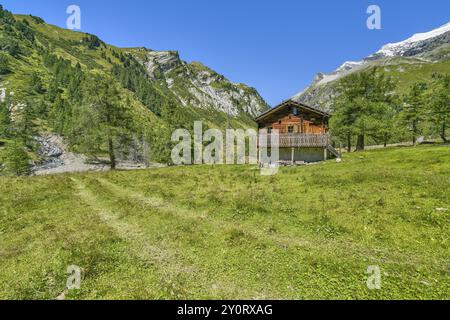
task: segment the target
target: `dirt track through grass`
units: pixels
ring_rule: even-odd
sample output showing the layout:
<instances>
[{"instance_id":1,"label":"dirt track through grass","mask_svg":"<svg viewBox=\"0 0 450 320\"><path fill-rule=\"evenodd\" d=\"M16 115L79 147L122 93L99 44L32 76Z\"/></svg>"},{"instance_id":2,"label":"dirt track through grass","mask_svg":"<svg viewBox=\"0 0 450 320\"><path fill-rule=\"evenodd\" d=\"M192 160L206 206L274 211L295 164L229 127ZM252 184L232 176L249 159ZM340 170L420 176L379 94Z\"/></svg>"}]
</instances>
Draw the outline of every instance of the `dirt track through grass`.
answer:
<instances>
[{"instance_id":1,"label":"dirt track through grass","mask_svg":"<svg viewBox=\"0 0 450 320\"><path fill-rule=\"evenodd\" d=\"M164 249L161 243L156 246L147 241L143 232L138 228L122 221L114 213L98 206L99 198L95 196L93 192L91 191L79 180L72 178L78 189L80 197L98 214L100 218L114 230L115 230L120 237L129 242L134 253L141 258L161 265L174 266L174 261L173 254L170 249Z\"/></svg>"},{"instance_id":2,"label":"dirt track through grass","mask_svg":"<svg viewBox=\"0 0 450 320\"><path fill-rule=\"evenodd\" d=\"M199 228L206 225L211 228L213 228L217 231L225 228L237 230L245 233L261 241L268 240L282 247L294 247L303 248L307 250L327 250L338 249L356 255L360 255L362 259L369 255L376 256L383 252L384 260L393 263L397 263L415 265L419 263L431 263L431 261L425 261L396 252L382 251L379 249L371 251L357 244L349 242L327 241L323 241L319 242L312 239L299 239L297 235L286 232L275 234L268 233L251 223L243 221L238 223L222 220L218 220L211 217L206 210L194 210L185 208L180 204L170 204L161 197L149 196L137 191L125 188L111 182L103 178L95 178L101 185L119 199L127 199L153 208L157 210L162 214L166 214L173 215L181 219L193 220L197 223ZM438 262L434 260L433 262L444 269L449 265L444 261Z\"/></svg>"},{"instance_id":3,"label":"dirt track through grass","mask_svg":"<svg viewBox=\"0 0 450 320\"><path fill-rule=\"evenodd\" d=\"M151 242L148 235L142 227L126 222L120 216L120 210L109 204L97 194L92 191L82 179L71 178L75 184L81 198L98 214L102 221L112 228L119 236L127 242L132 253L136 256L153 265L157 270L162 283L169 286L176 283L179 278L190 278L190 281L204 284L211 283L202 294L206 297L213 296L219 289L222 295L232 298L236 293L249 299L266 298L259 292L251 292L248 288L236 286L236 283L228 279L223 281L219 277L211 278L211 274L204 274L196 264L186 263L182 253L173 246L167 238L163 241ZM114 198L134 204L142 209L149 207L153 209L155 213L171 219L192 220L205 222L205 215L194 211L172 205L157 197L148 197L134 191L123 188L102 178L86 179L92 182L101 184L105 193L109 193Z\"/></svg>"},{"instance_id":4,"label":"dirt track through grass","mask_svg":"<svg viewBox=\"0 0 450 320\"><path fill-rule=\"evenodd\" d=\"M81 291L67 292L66 299L249 299L258 298L291 299L325 299L448 298L450 269L448 246L450 204L449 199L450 160L448 147L424 147L387 150L345 155L342 164L330 162L311 167L283 168L276 177L260 177L252 166L199 166L142 171L75 174L32 178L0 178L0 269L0 298L39 299L53 299L63 291L67 279L66 270L69 265L81 266L83 275ZM383 290L367 290L367 266L379 265L383 273Z\"/></svg>"}]
</instances>

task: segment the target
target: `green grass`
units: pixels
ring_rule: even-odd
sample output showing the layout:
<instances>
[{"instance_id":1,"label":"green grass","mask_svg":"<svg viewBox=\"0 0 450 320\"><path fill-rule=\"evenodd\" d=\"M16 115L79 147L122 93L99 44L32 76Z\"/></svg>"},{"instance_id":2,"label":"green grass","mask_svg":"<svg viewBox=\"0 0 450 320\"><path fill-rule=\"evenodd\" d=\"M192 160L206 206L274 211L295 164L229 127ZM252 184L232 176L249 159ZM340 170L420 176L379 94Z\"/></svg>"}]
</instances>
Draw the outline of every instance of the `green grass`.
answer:
<instances>
[{"instance_id":1,"label":"green grass","mask_svg":"<svg viewBox=\"0 0 450 320\"><path fill-rule=\"evenodd\" d=\"M449 238L450 214L450 148L443 146L382 150L346 155L343 163L328 162L309 167L283 168L277 176L263 178L253 166L194 166L131 172L92 173L28 178L0 178L0 299L54 299L65 290L67 266L76 265L82 268L81 290L67 292L67 299L209 299L213 298L334 299L448 299L450 290ZM382 289L371 291L366 286L366 269L377 264L382 270Z\"/></svg>"},{"instance_id":2,"label":"green grass","mask_svg":"<svg viewBox=\"0 0 450 320\"><path fill-rule=\"evenodd\" d=\"M398 65L389 65L385 67L386 72L398 85L396 92L399 94L404 95L408 93L412 85L419 82L429 83L431 80L434 73L449 74L450 72L450 59L446 59L442 61L433 63L416 62L415 64L408 59L399 59Z\"/></svg>"}]
</instances>

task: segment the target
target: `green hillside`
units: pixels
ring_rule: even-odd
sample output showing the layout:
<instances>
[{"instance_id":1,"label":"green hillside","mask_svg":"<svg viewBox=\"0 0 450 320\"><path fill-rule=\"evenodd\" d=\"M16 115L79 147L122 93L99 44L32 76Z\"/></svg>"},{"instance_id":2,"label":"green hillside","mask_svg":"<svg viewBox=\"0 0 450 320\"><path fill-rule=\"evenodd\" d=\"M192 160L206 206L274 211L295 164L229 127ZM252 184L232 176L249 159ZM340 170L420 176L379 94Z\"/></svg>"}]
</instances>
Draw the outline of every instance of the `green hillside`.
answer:
<instances>
[{"instance_id":1,"label":"green hillside","mask_svg":"<svg viewBox=\"0 0 450 320\"><path fill-rule=\"evenodd\" d=\"M256 168L249 166L196 166L137 171L62 175L27 178L0 178L0 270L0 299L55 299L65 293L66 299L364 299L448 299L450 282L449 273L450 157L449 146L426 147L391 149L345 155L342 163L328 162L315 166L282 168L280 174L270 177L262 177ZM68 265L82 268L81 290L65 291ZM368 290L368 266L378 266L382 274L382 290Z\"/></svg>"},{"instance_id":2,"label":"green hillside","mask_svg":"<svg viewBox=\"0 0 450 320\"><path fill-rule=\"evenodd\" d=\"M312 85L292 99L315 106L331 113L330 128L335 144L345 145L349 150L356 146L356 150L363 149L365 145L377 145L410 141L416 143L419 137L425 140L440 139L447 143L450 129L450 67L449 44L445 42L450 38L450 34L448 32L432 45L422 45L418 54L411 56L401 56L374 58L369 57L360 62L348 62L329 75L319 74Z\"/></svg>"},{"instance_id":3,"label":"green hillside","mask_svg":"<svg viewBox=\"0 0 450 320\"><path fill-rule=\"evenodd\" d=\"M147 49L137 48L133 49L119 48L104 43L96 36L62 29L45 23L41 18L31 16L13 15L0 7L0 88L3 96L0 105L0 163L10 163L6 157L14 151L21 150L19 158L40 162L34 137L44 133L53 133L62 136L73 151L96 157L107 155L110 139L116 156L126 158L127 154L134 153L157 162L169 162L171 146L170 137L175 128L192 129L194 121L204 121L205 127L228 128L254 127L253 116L268 107L256 91L242 84L233 84L225 78L198 63L189 64L179 60L179 67L172 70L163 70L150 75L147 56L157 52ZM200 81L206 70L215 77L206 84ZM214 87L206 93L202 92L203 85ZM143 154L144 145L149 146L147 154ZM174 85L169 85L169 77L173 77ZM8 171L18 172L14 168Z\"/></svg>"},{"instance_id":4,"label":"green hillside","mask_svg":"<svg viewBox=\"0 0 450 320\"><path fill-rule=\"evenodd\" d=\"M415 83L419 81L427 83L431 81L433 74L437 73L450 74L450 58L442 61L437 61L433 63L428 63L423 61L407 59L402 58L394 62L391 62L385 66L384 70L388 76L391 76L398 85L398 93L402 95L407 93L409 88ZM445 50L447 57L450 56L450 44Z\"/></svg>"},{"instance_id":5,"label":"green hillside","mask_svg":"<svg viewBox=\"0 0 450 320\"><path fill-rule=\"evenodd\" d=\"M368 63L361 69L356 72L361 73L368 72L375 67L387 77L391 77L394 81L396 85L396 94L400 96L406 95L411 86L418 82L431 83L433 74L439 73L446 75L450 75L450 45L445 45L420 57L405 57L385 58ZM296 99L328 111L332 109L337 93L337 88L342 80L349 76L345 76L322 85L312 85ZM425 60L425 58L434 60Z\"/></svg>"}]
</instances>

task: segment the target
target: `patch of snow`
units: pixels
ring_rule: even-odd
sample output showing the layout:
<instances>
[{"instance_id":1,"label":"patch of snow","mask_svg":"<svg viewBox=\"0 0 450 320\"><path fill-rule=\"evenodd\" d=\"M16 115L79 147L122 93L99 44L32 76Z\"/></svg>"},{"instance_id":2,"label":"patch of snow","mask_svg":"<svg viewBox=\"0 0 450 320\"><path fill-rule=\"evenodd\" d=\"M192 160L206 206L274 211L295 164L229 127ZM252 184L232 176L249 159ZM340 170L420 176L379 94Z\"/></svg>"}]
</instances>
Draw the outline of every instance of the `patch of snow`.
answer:
<instances>
[{"instance_id":1,"label":"patch of snow","mask_svg":"<svg viewBox=\"0 0 450 320\"><path fill-rule=\"evenodd\" d=\"M339 67L335 72L336 73L341 73L349 71L364 64L364 61L347 61Z\"/></svg>"},{"instance_id":2,"label":"patch of snow","mask_svg":"<svg viewBox=\"0 0 450 320\"><path fill-rule=\"evenodd\" d=\"M324 85L330 82L332 82L356 70L364 65L365 61L346 61L338 68L330 74L319 73L315 78L312 85L317 86ZM292 98L298 99L308 88L297 94Z\"/></svg>"},{"instance_id":3,"label":"patch of snow","mask_svg":"<svg viewBox=\"0 0 450 320\"><path fill-rule=\"evenodd\" d=\"M442 26L429 32L421 33L416 34L409 38L403 41L395 43L390 43L382 47L375 55L382 55L386 57L392 57L400 55L417 43L437 37L446 33L450 31L450 22Z\"/></svg>"},{"instance_id":4,"label":"patch of snow","mask_svg":"<svg viewBox=\"0 0 450 320\"><path fill-rule=\"evenodd\" d=\"M371 55L361 61L348 61L343 64L333 72L330 74L319 73L315 78L312 84L297 94L292 98L295 100L300 100L301 98L310 88L327 84L362 68L369 62L378 58L387 57L402 56L404 53L420 44L424 41L429 40L442 35L450 31L450 22L449 22L442 26L429 32L415 34L411 37L403 41L396 43L391 43L384 46L374 54Z\"/></svg>"}]
</instances>

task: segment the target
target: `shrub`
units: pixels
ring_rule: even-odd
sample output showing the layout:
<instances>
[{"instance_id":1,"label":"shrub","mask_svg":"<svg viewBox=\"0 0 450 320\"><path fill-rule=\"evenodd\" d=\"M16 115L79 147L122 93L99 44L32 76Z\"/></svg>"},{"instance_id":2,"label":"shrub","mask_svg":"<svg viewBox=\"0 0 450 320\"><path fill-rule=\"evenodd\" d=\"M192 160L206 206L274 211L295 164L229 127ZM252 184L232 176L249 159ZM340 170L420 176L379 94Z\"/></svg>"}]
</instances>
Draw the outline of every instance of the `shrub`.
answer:
<instances>
[{"instance_id":1,"label":"shrub","mask_svg":"<svg viewBox=\"0 0 450 320\"><path fill-rule=\"evenodd\" d=\"M10 142L12 143L7 143L5 148L0 151L0 174L5 175L26 175L30 173L30 159L23 145L17 142Z\"/></svg>"},{"instance_id":2,"label":"shrub","mask_svg":"<svg viewBox=\"0 0 450 320\"><path fill-rule=\"evenodd\" d=\"M9 60L6 54L2 53L0 53L0 75L4 75L9 73L11 71L10 69Z\"/></svg>"},{"instance_id":3,"label":"shrub","mask_svg":"<svg viewBox=\"0 0 450 320\"><path fill-rule=\"evenodd\" d=\"M39 24L43 24L46 22L41 18L36 16L30 15L30 16L33 20L35 23Z\"/></svg>"},{"instance_id":4,"label":"shrub","mask_svg":"<svg viewBox=\"0 0 450 320\"><path fill-rule=\"evenodd\" d=\"M96 36L90 34L83 38L83 42L86 44L89 49L93 50L100 47L101 46L105 44Z\"/></svg>"}]
</instances>

